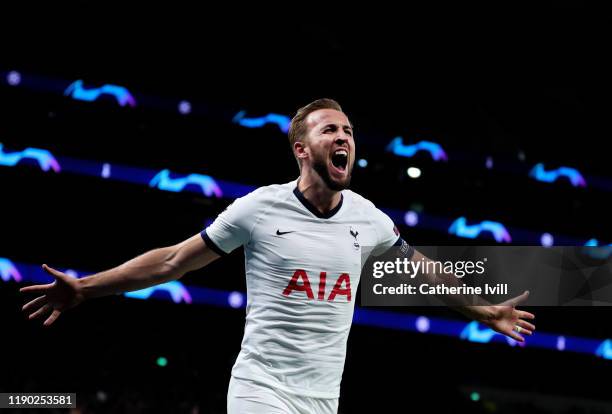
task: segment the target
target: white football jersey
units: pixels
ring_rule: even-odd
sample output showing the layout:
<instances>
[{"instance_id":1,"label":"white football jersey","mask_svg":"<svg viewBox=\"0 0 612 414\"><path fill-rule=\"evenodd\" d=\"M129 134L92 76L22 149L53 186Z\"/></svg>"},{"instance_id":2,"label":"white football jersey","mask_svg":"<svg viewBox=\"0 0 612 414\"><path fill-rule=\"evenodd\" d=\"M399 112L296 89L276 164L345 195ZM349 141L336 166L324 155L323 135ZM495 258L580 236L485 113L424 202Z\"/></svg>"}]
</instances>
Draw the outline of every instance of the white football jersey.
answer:
<instances>
[{"instance_id":1,"label":"white football jersey","mask_svg":"<svg viewBox=\"0 0 612 414\"><path fill-rule=\"evenodd\" d=\"M244 246L247 290L246 324L241 350L232 371L234 377L255 381L299 395L318 398L338 398L346 352L346 348L363 261L371 254L378 255L383 253L398 241L399 235L391 219L363 197L349 190L343 190L340 204L326 215L321 214L297 189L297 180L286 184L262 187L235 201L201 234L208 246L220 254L226 254L240 246Z\"/></svg>"}]
</instances>

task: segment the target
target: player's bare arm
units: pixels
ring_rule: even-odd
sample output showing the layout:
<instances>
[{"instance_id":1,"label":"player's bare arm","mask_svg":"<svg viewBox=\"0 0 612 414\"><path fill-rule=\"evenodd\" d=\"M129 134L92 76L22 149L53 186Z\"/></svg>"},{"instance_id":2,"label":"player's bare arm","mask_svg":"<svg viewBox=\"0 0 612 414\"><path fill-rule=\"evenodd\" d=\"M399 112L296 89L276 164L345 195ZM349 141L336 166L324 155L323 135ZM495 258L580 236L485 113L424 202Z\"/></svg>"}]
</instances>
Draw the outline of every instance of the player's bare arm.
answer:
<instances>
[{"instance_id":1,"label":"player's bare arm","mask_svg":"<svg viewBox=\"0 0 612 414\"><path fill-rule=\"evenodd\" d=\"M51 325L64 311L73 307L87 299L142 289L178 279L187 273L205 266L220 256L210 249L199 234L175 245L151 250L112 269L79 279L73 278L44 264L43 269L55 279L52 283L25 287L19 290L25 293L35 293L37 297L24 305L22 309L30 319L46 316L45 326Z\"/></svg>"},{"instance_id":2,"label":"player's bare arm","mask_svg":"<svg viewBox=\"0 0 612 414\"><path fill-rule=\"evenodd\" d=\"M451 307L462 313L467 317L488 326L498 332L520 342L524 342L524 338L521 334L528 335L532 335L536 327L527 320L532 320L536 317L532 313L516 309L516 306L526 301L529 294L527 291L522 294L505 302L496 305L485 303L474 305L458 305L451 303ZM442 283L456 283L458 279L453 275L443 275L433 273L425 275L433 284ZM433 261L416 250L411 260L418 261Z\"/></svg>"}]
</instances>

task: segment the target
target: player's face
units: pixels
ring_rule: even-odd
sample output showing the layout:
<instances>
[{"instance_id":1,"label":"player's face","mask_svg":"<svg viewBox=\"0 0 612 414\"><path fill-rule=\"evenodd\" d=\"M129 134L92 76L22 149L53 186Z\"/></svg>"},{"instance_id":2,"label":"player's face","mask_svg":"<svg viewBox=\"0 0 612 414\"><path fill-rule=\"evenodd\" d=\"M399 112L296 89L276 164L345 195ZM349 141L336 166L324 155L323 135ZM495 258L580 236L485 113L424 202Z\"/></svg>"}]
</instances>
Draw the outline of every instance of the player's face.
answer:
<instances>
[{"instance_id":1,"label":"player's face","mask_svg":"<svg viewBox=\"0 0 612 414\"><path fill-rule=\"evenodd\" d=\"M329 188L336 191L342 190L349 187L355 156L355 146L352 127L347 117L344 113L331 109L322 109L310 113L306 119L306 124L308 128L308 137L304 142L305 150L309 155L302 166L311 167L318 173Z\"/></svg>"}]
</instances>

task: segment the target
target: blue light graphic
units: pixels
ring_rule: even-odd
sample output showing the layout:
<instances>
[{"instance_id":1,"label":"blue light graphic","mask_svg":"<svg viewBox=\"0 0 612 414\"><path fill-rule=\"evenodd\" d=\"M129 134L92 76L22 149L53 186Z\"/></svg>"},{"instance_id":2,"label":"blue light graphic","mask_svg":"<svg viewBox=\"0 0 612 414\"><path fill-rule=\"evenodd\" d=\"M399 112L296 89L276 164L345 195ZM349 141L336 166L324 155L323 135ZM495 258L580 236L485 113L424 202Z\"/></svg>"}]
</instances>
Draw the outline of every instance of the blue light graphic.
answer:
<instances>
[{"instance_id":1,"label":"blue light graphic","mask_svg":"<svg viewBox=\"0 0 612 414\"><path fill-rule=\"evenodd\" d=\"M478 237L485 231L491 233L496 241L500 243L504 242L509 243L512 241L511 237L504 225L498 222L490 221L482 221L481 223L472 225L467 225L466 218L464 217L460 217L453 222L448 230L448 233L460 237L474 239Z\"/></svg>"},{"instance_id":2,"label":"blue light graphic","mask_svg":"<svg viewBox=\"0 0 612 414\"><path fill-rule=\"evenodd\" d=\"M489 343L491 340L497 333L491 329L486 328L481 330L476 320L468 324L461 333L460 336L461 339L465 339L472 342L483 343Z\"/></svg>"},{"instance_id":3,"label":"blue light graphic","mask_svg":"<svg viewBox=\"0 0 612 414\"><path fill-rule=\"evenodd\" d=\"M64 79L51 78L28 73L0 68L0 73L7 81L0 86L11 85L38 92L53 93L63 93L79 100L90 101L96 100L102 95L111 95L121 106L136 105L136 101L131 93L125 87L109 84L96 88L86 88L81 79L75 81L66 87L69 82ZM546 171L542 165L533 167L532 172L535 180L541 178L547 182L554 181L561 176L567 176L574 187L586 186L587 179L590 187L599 188L608 192L612 191L612 180L608 178L591 176L585 177L572 168L565 167L552 171ZM401 137L397 137L389 145L388 149L400 156L412 156L420 150L428 151L435 160L447 159L446 152L440 148L440 145L433 142L423 141L413 145L403 145ZM282 132L287 132L290 124L289 117L273 113L260 117L246 117L246 111L237 112L233 119L235 123L252 128L258 128L268 123L276 124ZM168 99L144 95L139 95L138 105L156 110L163 109L173 112L177 112L177 99ZM459 159L469 159L480 166L483 158L479 155L459 152L453 157ZM224 121L229 121L225 114L227 109L220 105L207 116ZM362 142L366 140L373 143L375 138L371 135L361 135ZM487 157L485 164L486 168L493 168L493 158ZM523 166L515 166L508 171L517 172L523 171ZM181 113L188 111L188 107L185 101L179 109ZM524 152L519 151L519 160L524 161ZM192 107L198 107L197 103L190 103Z\"/></svg>"},{"instance_id":4,"label":"blue light graphic","mask_svg":"<svg viewBox=\"0 0 612 414\"><path fill-rule=\"evenodd\" d=\"M589 240L585 243L585 246L591 247L595 247L599 246L599 243L597 239L593 238ZM612 246L612 244L608 244L607 246Z\"/></svg>"},{"instance_id":5,"label":"blue light graphic","mask_svg":"<svg viewBox=\"0 0 612 414\"><path fill-rule=\"evenodd\" d=\"M90 101L98 99L100 95L108 94L115 98L120 105L136 105L136 101L132 95L126 88L116 85L107 85L97 88L85 88L82 80L78 80L65 87L70 82L63 79L52 78L19 71L0 68L0 75L7 80L0 85L13 85L28 90L39 92L70 95L75 99ZM552 171L552 178L548 178L548 173L541 167L541 173L535 166L532 174L539 175L545 179L555 180L556 175L561 176L569 173L569 178L573 185L579 187L582 182L588 182L589 187L601 189L608 192L612 191L612 179L605 177L575 175L571 172L575 169ZM234 121L246 127L258 128L268 123L276 124L283 132L288 131L290 120L287 116L271 113L262 117L246 117L246 111L240 111L234 117ZM405 153L410 156L422 149L428 151L435 160L446 159L446 152L442 150L438 144L426 141L421 142L415 146L403 145L402 141L396 138L389 146L389 150L395 152L400 156ZM157 96L139 95L138 105L156 110L163 109L173 112L177 111L177 99L167 99ZM452 157L460 160L467 159L475 164L482 165L482 155L458 152ZM210 111L207 116L226 122L230 120L226 115L228 108L218 105L214 111ZM504 169L512 172L523 174L523 166L515 165ZM375 136L363 134L360 138L362 142L368 141L372 143L377 140ZM493 159L488 157L485 163L486 168L493 168ZM518 155L520 160L524 162L524 152L520 151ZM203 106L196 103L190 103L193 108ZM186 109L188 105L184 105L179 111Z\"/></svg>"},{"instance_id":6,"label":"blue light graphic","mask_svg":"<svg viewBox=\"0 0 612 414\"><path fill-rule=\"evenodd\" d=\"M136 107L136 101L129 91L124 87L110 84L106 84L100 87L87 89L83 86L83 80L76 80L65 89L64 96L70 96L76 100L92 102L97 100L101 95L109 95L114 97L120 106L130 105L132 107Z\"/></svg>"},{"instance_id":7,"label":"blue light graphic","mask_svg":"<svg viewBox=\"0 0 612 414\"><path fill-rule=\"evenodd\" d=\"M513 346L517 345L522 346L522 343L519 343L513 339L502 335L489 328L481 328L477 321L472 321L465 326L460 335L460 338L471 342L480 343L490 343L496 335L506 340L509 345Z\"/></svg>"},{"instance_id":8,"label":"blue light graphic","mask_svg":"<svg viewBox=\"0 0 612 414\"><path fill-rule=\"evenodd\" d=\"M223 197L222 190L212 177L206 175L196 174L190 174L185 177L179 178L171 178L169 170L165 169L154 176L149 185L150 187L154 187L162 190L174 192L181 192L189 185L195 185L199 187L204 195L208 197L214 196L219 198Z\"/></svg>"},{"instance_id":9,"label":"blue light graphic","mask_svg":"<svg viewBox=\"0 0 612 414\"><path fill-rule=\"evenodd\" d=\"M546 171L543 163L537 163L532 169L528 175L538 181L552 183L556 181L561 177L567 178L573 187L586 187L586 181L579 171L573 168L567 167L561 167L554 170Z\"/></svg>"},{"instance_id":10,"label":"blue light graphic","mask_svg":"<svg viewBox=\"0 0 612 414\"><path fill-rule=\"evenodd\" d=\"M9 282L7 281L13 280L20 283L23 279L18 269L9 259L5 258L0 258L0 278L5 282Z\"/></svg>"},{"instance_id":11,"label":"blue light graphic","mask_svg":"<svg viewBox=\"0 0 612 414\"><path fill-rule=\"evenodd\" d=\"M4 154L0 148L0 165L11 166L28 155L35 156L42 168L53 169L59 172L61 163L61 173L75 174L97 178L119 181L143 186L154 187L169 191L188 191L209 197L221 197L232 200L243 196L257 189L257 186L222 180L199 174L192 174L178 178L172 178L169 170L156 170L97 161L72 158L63 156L56 159L45 150L33 149L19 153ZM384 208L381 209L397 223L416 224L424 229L428 229L448 233L452 227L453 222L447 218L422 213L406 215L406 211ZM542 232L518 228L510 228L504 232L496 229L495 223L492 228L497 240L510 240L509 229L512 234L512 240L516 243L522 243L526 245L535 245L541 242ZM556 245L582 245L585 241L559 234L555 234ZM456 226L461 233L473 238L478 229L460 222ZM483 222L481 230L485 230L492 222ZM24 165L16 167L25 168L30 166Z\"/></svg>"},{"instance_id":12,"label":"blue light graphic","mask_svg":"<svg viewBox=\"0 0 612 414\"><path fill-rule=\"evenodd\" d=\"M596 356L601 357L605 359L612 359L612 342L609 338L600 344L595 352Z\"/></svg>"},{"instance_id":13,"label":"blue light graphic","mask_svg":"<svg viewBox=\"0 0 612 414\"><path fill-rule=\"evenodd\" d=\"M148 299L153 296L157 292L165 292L169 294L174 303L179 303L184 302L190 304L192 303L192 298L188 290L181 282L175 281L171 281L166 283L136 291L124 293L124 296L131 298L142 299Z\"/></svg>"},{"instance_id":14,"label":"blue light graphic","mask_svg":"<svg viewBox=\"0 0 612 414\"><path fill-rule=\"evenodd\" d=\"M11 167L16 165L23 160L28 159L36 161L43 172L51 169L59 173L61 169L60 165L53 155L47 150L36 148L27 148L22 151L7 153L4 152L2 143L0 143L0 165Z\"/></svg>"},{"instance_id":15,"label":"blue light graphic","mask_svg":"<svg viewBox=\"0 0 612 414\"><path fill-rule=\"evenodd\" d=\"M593 238L587 241L583 246L592 247L598 247L600 248L594 249L584 249L591 257L598 259L606 259L612 256L612 244L606 245L599 247L599 244L598 240Z\"/></svg>"},{"instance_id":16,"label":"blue light graphic","mask_svg":"<svg viewBox=\"0 0 612 414\"><path fill-rule=\"evenodd\" d=\"M237 123L243 127L252 128L261 128L268 124L276 124L283 133L287 133L289 131L290 121L291 121L289 117L283 115L272 113L262 117L252 118L246 118L246 111L243 110L237 113L233 118L232 122Z\"/></svg>"},{"instance_id":17,"label":"blue light graphic","mask_svg":"<svg viewBox=\"0 0 612 414\"><path fill-rule=\"evenodd\" d=\"M447 161L448 159L447 155L440 145L434 142L426 141L421 141L415 144L408 145L404 145L402 137L398 136L391 141L387 146L387 150L398 156L412 158L418 151L425 151L429 153L434 161Z\"/></svg>"},{"instance_id":18,"label":"blue light graphic","mask_svg":"<svg viewBox=\"0 0 612 414\"><path fill-rule=\"evenodd\" d=\"M408 331L423 334L443 335L478 343L505 343L511 346L519 345L524 348L525 343L519 344L515 341L497 333L488 328L481 328L477 322L467 322L459 320L364 308L356 306L353 319L354 324L374 327ZM246 296L243 292L227 291L197 286L186 286L176 280L163 285L124 294L126 297L144 300L167 300L175 303L200 304L237 309L244 309L246 305ZM612 360L612 340L608 339L604 340L588 338L574 337L542 332L537 332L526 339L528 346L548 349L558 351L584 353ZM49 283L53 279L37 265L13 262L5 258L0 258L0 273L3 281L16 280L29 283ZM72 271L72 277L81 277L91 273L79 271Z\"/></svg>"}]
</instances>

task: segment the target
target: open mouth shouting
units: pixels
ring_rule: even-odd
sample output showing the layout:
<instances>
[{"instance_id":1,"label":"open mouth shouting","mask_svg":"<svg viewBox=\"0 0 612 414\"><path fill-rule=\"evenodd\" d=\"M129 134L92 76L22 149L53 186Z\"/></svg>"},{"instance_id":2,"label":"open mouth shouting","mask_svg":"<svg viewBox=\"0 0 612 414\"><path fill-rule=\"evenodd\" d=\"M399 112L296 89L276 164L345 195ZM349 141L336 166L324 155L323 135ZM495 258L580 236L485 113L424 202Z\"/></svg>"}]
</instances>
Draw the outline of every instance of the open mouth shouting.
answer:
<instances>
[{"instance_id":1,"label":"open mouth shouting","mask_svg":"<svg viewBox=\"0 0 612 414\"><path fill-rule=\"evenodd\" d=\"M332 153L331 160L331 167L332 173L335 173L335 175L345 176L347 174L349 158L349 154L347 149L343 148L339 148Z\"/></svg>"}]
</instances>

